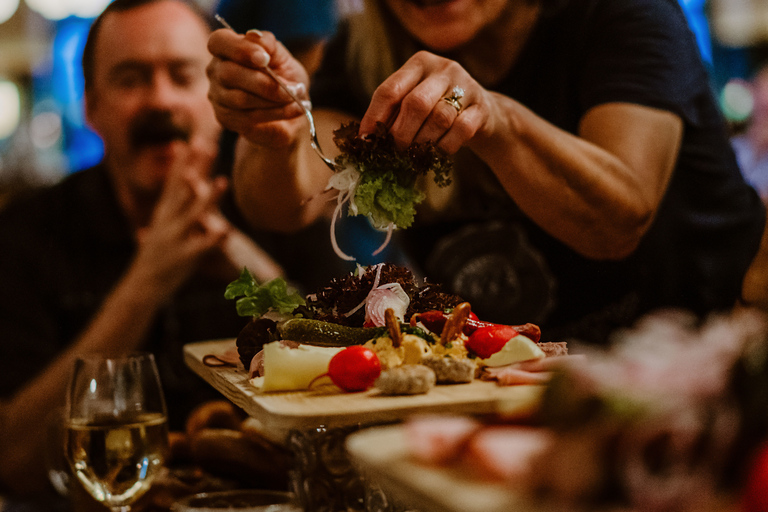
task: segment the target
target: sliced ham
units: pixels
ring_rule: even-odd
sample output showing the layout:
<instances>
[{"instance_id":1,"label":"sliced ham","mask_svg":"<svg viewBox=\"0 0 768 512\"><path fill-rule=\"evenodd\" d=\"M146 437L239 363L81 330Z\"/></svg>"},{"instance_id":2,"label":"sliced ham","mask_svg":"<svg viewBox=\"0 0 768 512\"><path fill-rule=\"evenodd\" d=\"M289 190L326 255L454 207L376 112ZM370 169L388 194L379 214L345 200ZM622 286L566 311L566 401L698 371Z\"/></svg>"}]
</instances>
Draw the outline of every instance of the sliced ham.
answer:
<instances>
[{"instance_id":1,"label":"sliced ham","mask_svg":"<svg viewBox=\"0 0 768 512\"><path fill-rule=\"evenodd\" d=\"M264 375L264 352L265 351L261 350L255 354L251 361L249 371L249 378L260 377Z\"/></svg>"},{"instance_id":2,"label":"sliced ham","mask_svg":"<svg viewBox=\"0 0 768 512\"><path fill-rule=\"evenodd\" d=\"M241 364L240 361L238 352L236 348L232 348L216 354L208 354L203 357L203 363L208 366L214 367L227 366L236 367Z\"/></svg>"},{"instance_id":3,"label":"sliced ham","mask_svg":"<svg viewBox=\"0 0 768 512\"><path fill-rule=\"evenodd\" d=\"M543 358L521 362L511 365L521 370L533 372L552 371L560 367L565 364L576 362L584 359L585 355L571 355L567 356L563 355L557 356L550 356Z\"/></svg>"},{"instance_id":4,"label":"sliced ham","mask_svg":"<svg viewBox=\"0 0 768 512\"><path fill-rule=\"evenodd\" d=\"M419 461L428 464L443 465L458 458L463 451L468 441L476 431L481 428L480 422L469 417L440 415L418 415L410 418L404 425L409 452Z\"/></svg>"},{"instance_id":5,"label":"sliced ham","mask_svg":"<svg viewBox=\"0 0 768 512\"><path fill-rule=\"evenodd\" d=\"M481 380L495 380L500 385L547 384L551 378L553 372L562 365L581 360L586 356L580 355L556 355L554 356L539 358L499 367L487 367L482 370Z\"/></svg>"},{"instance_id":6,"label":"sliced ham","mask_svg":"<svg viewBox=\"0 0 768 512\"><path fill-rule=\"evenodd\" d=\"M553 434L546 429L521 426L497 425L483 428L476 432L468 442L461 461L483 477L509 482L524 481L528 479L532 466L532 461L546 450L553 441Z\"/></svg>"},{"instance_id":7,"label":"sliced ham","mask_svg":"<svg viewBox=\"0 0 768 512\"><path fill-rule=\"evenodd\" d=\"M498 367L493 369L498 371L493 372L492 376L487 377L483 376L484 380L496 380L499 385L510 386L508 385L544 384L548 383L552 376L552 372L544 371L528 371L515 368L513 364L506 367Z\"/></svg>"}]
</instances>

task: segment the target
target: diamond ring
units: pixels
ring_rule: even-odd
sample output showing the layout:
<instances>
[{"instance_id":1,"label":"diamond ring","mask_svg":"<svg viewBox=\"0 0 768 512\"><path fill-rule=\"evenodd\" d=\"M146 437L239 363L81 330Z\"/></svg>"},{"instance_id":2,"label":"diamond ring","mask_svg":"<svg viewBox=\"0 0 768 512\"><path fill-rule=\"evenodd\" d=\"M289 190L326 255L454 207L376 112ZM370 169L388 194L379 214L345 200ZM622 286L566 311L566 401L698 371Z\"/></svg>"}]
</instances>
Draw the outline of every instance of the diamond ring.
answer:
<instances>
[{"instance_id":1,"label":"diamond ring","mask_svg":"<svg viewBox=\"0 0 768 512\"><path fill-rule=\"evenodd\" d=\"M460 114L463 109L463 106L459 100L464 97L464 89L458 86L454 86L451 91L450 96L442 97L443 101L447 102L456 109L457 115Z\"/></svg>"}]
</instances>

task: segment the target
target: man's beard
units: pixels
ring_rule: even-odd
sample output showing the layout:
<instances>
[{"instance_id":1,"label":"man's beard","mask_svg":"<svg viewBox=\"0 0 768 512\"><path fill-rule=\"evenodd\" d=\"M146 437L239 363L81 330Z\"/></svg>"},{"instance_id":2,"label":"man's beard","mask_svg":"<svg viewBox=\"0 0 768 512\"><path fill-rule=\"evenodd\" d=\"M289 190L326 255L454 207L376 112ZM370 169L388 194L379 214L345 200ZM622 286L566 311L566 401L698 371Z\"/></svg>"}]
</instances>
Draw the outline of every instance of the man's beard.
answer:
<instances>
[{"instance_id":1,"label":"man's beard","mask_svg":"<svg viewBox=\"0 0 768 512\"><path fill-rule=\"evenodd\" d=\"M145 147L165 145L177 140L186 142L190 139L192 128L189 122L174 118L173 113L166 110L147 110L132 120L128 132L131 146L135 151Z\"/></svg>"}]
</instances>

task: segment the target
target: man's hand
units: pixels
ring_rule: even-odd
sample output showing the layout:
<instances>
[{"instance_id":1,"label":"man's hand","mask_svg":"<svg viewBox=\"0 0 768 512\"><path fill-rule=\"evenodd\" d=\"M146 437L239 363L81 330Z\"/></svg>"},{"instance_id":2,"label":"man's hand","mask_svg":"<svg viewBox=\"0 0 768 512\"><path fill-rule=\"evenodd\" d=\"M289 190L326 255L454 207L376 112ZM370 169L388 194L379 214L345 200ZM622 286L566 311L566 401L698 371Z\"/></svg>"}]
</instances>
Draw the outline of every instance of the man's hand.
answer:
<instances>
[{"instance_id":1,"label":"man's hand","mask_svg":"<svg viewBox=\"0 0 768 512\"><path fill-rule=\"evenodd\" d=\"M142 280L143 286L157 297L168 298L191 276L203 256L221 244L232 228L218 209L218 202L227 186L226 178L210 179L210 170L214 156L200 148L190 147L179 143L175 150L179 153L169 172L161 195L148 226L137 233L139 248L131 270Z\"/></svg>"}]
</instances>

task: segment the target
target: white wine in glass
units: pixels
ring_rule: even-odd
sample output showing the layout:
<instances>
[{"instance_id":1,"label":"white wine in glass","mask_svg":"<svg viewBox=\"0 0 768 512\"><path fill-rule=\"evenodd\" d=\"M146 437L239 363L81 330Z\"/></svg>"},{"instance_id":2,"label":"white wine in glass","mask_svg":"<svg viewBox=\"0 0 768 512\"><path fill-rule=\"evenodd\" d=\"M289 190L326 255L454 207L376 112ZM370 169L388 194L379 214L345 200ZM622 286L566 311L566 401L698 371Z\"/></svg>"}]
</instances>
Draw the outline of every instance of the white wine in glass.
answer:
<instances>
[{"instance_id":1,"label":"white wine in glass","mask_svg":"<svg viewBox=\"0 0 768 512\"><path fill-rule=\"evenodd\" d=\"M93 498L115 511L128 512L132 504L147 491L163 466L168 450L168 436L165 401L153 356L149 354L139 354L118 358L87 357L76 362L68 396L66 455L73 474Z\"/></svg>"}]
</instances>

